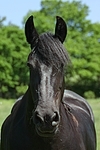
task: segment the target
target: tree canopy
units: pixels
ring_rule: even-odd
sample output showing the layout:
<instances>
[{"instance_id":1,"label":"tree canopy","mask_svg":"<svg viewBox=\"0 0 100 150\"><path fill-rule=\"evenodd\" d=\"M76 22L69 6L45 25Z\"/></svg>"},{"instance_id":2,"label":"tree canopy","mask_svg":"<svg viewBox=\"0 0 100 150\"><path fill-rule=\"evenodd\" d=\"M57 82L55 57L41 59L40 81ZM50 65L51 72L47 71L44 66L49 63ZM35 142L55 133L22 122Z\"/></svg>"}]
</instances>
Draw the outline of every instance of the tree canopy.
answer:
<instances>
[{"instance_id":1,"label":"tree canopy","mask_svg":"<svg viewBox=\"0 0 100 150\"><path fill-rule=\"evenodd\" d=\"M66 88L74 91L84 96L87 91L88 95L90 91L95 95L100 98L100 91L99 93L100 87L100 59L99 61L100 53L100 33L99 31L100 27L100 23L93 23L87 19L89 12L89 7L84 4L80 1L70 1L72 2L67 1L55 0L51 1L47 0L41 0L41 9L38 11L30 11L24 16L23 21L23 26L26 20L30 15L34 15L35 25L39 33L48 32L46 31L54 32L55 20L55 16L59 16L63 17L66 22L68 29L68 34L66 40L64 44L65 47L69 53L72 63L72 64L69 68L65 68L65 74ZM24 90L28 84L28 71L26 66L26 62L29 51L29 48L26 42L23 29L13 25L3 26L1 21L0 32L0 69L0 90L1 88L0 96L13 96L12 93L18 93L18 95L22 94Z\"/></svg>"},{"instance_id":2,"label":"tree canopy","mask_svg":"<svg viewBox=\"0 0 100 150\"><path fill-rule=\"evenodd\" d=\"M14 93L18 92L17 90L19 87L19 94L21 90L21 86L26 85L27 85L28 80L27 76L28 72L26 65L27 56L29 52L28 50L28 46L25 39L23 30L18 27L13 25L14 26L10 25L12 26L4 26L1 28L0 29L0 90L1 88L0 96L5 97L13 97L17 94Z\"/></svg>"}]
</instances>

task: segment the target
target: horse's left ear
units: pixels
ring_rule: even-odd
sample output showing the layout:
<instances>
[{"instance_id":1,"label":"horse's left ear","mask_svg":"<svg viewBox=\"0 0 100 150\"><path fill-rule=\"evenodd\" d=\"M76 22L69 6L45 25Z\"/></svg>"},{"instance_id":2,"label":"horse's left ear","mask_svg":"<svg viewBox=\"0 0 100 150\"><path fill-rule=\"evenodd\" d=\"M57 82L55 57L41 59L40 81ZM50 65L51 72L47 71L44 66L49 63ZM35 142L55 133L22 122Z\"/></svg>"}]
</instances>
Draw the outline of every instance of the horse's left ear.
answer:
<instances>
[{"instance_id":1,"label":"horse's left ear","mask_svg":"<svg viewBox=\"0 0 100 150\"><path fill-rule=\"evenodd\" d=\"M67 27L65 22L61 17L57 16L56 19L56 23L55 32L55 36L58 37L59 40L63 43L66 37L67 33Z\"/></svg>"},{"instance_id":2,"label":"horse's left ear","mask_svg":"<svg viewBox=\"0 0 100 150\"><path fill-rule=\"evenodd\" d=\"M34 26L33 17L34 16L30 16L27 20L25 24L25 32L26 38L28 43L31 44L31 47L35 47L38 41L39 37L39 36Z\"/></svg>"}]
</instances>

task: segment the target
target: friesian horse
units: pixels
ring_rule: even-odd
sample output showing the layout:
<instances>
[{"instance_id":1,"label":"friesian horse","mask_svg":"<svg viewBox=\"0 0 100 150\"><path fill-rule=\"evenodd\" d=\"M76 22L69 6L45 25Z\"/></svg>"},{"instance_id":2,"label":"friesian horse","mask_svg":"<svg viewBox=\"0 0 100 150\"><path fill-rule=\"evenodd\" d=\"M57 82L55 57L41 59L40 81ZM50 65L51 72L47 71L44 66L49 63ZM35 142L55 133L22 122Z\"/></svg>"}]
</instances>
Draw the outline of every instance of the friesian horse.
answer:
<instances>
[{"instance_id":1,"label":"friesian horse","mask_svg":"<svg viewBox=\"0 0 100 150\"><path fill-rule=\"evenodd\" d=\"M27 64L29 68L30 72L30 77L28 89L21 99L21 100L17 101L13 107L10 114L3 123L1 131L1 150L96 150L96 135L94 123L94 119L93 114L91 108L85 99L73 92L68 90L64 90L64 68L70 61L69 57L67 52L63 46L63 43L66 37L67 33L67 29L65 21L61 17L57 16L56 19L55 34L48 33L44 33L39 35L34 25L33 16L30 16L27 20L25 26L25 33L27 41L30 45L31 51L28 57Z\"/></svg>"}]
</instances>

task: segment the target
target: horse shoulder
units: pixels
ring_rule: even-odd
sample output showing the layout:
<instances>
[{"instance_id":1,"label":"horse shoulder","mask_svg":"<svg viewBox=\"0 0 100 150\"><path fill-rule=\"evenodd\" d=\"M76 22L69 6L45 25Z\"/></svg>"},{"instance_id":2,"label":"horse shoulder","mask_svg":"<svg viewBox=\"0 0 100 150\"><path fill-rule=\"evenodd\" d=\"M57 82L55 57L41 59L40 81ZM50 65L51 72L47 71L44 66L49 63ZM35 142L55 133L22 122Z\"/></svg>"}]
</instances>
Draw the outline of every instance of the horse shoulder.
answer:
<instances>
[{"instance_id":1,"label":"horse shoulder","mask_svg":"<svg viewBox=\"0 0 100 150\"><path fill-rule=\"evenodd\" d=\"M81 96L77 94L72 91L68 90L65 90L64 93L63 100L62 100L64 104L68 105L72 108L74 109L78 109L83 111L87 114L88 114L92 121L94 122L94 117L92 109L88 102L82 97Z\"/></svg>"},{"instance_id":2,"label":"horse shoulder","mask_svg":"<svg viewBox=\"0 0 100 150\"><path fill-rule=\"evenodd\" d=\"M70 128L75 129L73 130L75 134L75 135L79 140L80 138L80 142L82 146L83 145L82 147L84 147L84 145L87 145L88 148L92 150L95 150L96 144L96 135L94 123L94 118L92 110L90 106L86 100L84 98L73 92L68 90L66 90L65 89L63 98L62 102L67 114L68 114L68 116L70 124ZM88 140L87 138L88 136Z\"/></svg>"},{"instance_id":3,"label":"horse shoulder","mask_svg":"<svg viewBox=\"0 0 100 150\"><path fill-rule=\"evenodd\" d=\"M22 99L22 96L18 98L13 106L11 110L11 114L15 112L16 110L17 112L17 108L18 109Z\"/></svg>"}]
</instances>

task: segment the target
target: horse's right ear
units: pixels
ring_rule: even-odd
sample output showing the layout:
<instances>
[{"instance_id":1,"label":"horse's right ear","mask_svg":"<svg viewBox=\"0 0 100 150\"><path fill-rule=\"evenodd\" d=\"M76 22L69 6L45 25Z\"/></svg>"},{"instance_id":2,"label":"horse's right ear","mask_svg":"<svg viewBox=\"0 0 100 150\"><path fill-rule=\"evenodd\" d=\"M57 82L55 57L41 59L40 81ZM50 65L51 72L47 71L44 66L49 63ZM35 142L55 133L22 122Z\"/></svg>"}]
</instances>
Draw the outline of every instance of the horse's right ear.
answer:
<instances>
[{"instance_id":1,"label":"horse's right ear","mask_svg":"<svg viewBox=\"0 0 100 150\"><path fill-rule=\"evenodd\" d=\"M34 47L37 44L39 37L38 34L34 26L34 22L33 22L33 16L30 16L27 20L25 24L25 35L26 35L26 39L27 39L27 41L29 44L31 44L31 47ZM32 46L33 45L33 46Z\"/></svg>"}]
</instances>

